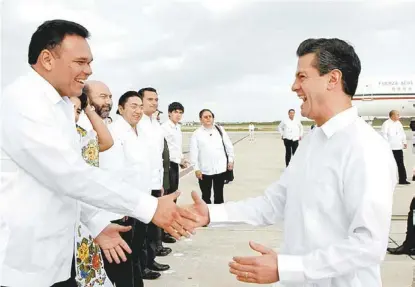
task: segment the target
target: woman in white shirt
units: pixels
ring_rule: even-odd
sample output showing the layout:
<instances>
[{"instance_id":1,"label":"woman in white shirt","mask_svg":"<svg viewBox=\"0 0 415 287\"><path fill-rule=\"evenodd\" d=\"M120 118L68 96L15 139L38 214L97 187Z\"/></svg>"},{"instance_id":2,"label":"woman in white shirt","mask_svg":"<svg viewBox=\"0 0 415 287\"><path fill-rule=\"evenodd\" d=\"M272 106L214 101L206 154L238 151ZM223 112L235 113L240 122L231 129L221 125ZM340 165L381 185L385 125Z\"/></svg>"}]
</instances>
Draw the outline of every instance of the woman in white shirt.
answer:
<instances>
[{"instance_id":1,"label":"woman in white shirt","mask_svg":"<svg viewBox=\"0 0 415 287\"><path fill-rule=\"evenodd\" d=\"M234 154L232 142L223 127L220 127L214 124L214 115L209 109L204 109L198 114L202 125L192 134L190 145L190 156L191 162L194 167L196 177L198 178L203 200L210 205L211 201L211 191L213 183L214 197L214 204L220 204L224 202L223 190L225 179L225 172L228 170L233 170L234 162Z\"/></svg>"}]
</instances>

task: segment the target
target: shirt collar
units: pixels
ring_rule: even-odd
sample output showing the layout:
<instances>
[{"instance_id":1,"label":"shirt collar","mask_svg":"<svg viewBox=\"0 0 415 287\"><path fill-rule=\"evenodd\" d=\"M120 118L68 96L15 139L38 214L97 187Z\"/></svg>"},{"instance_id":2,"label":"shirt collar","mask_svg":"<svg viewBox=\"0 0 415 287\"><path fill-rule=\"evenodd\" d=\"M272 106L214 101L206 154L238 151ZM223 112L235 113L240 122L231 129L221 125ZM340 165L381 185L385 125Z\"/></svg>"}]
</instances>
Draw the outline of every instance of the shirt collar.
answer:
<instances>
[{"instance_id":1,"label":"shirt collar","mask_svg":"<svg viewBox=\"0 0 415 287\"><path fill-rule=\"evenodd\" d=\"M353 107L349 108L342 112L341 112L333 117L324 124L321 126L322 132L323 131L327 138L331 138L334 134L350 124L351 123L358 118L358 115L357 108L353 106Z\"/></svg>"},{"instance_id":2,"label":"shirt collar","mask_svg":"<svg viewBox=\"0 0 415 287\"><path fill-rule=\"evenodd\" d=\"M168 121L169 125L173 128L177 128L178 124L174 124L174 122L172 122L169 118Z\"/></svg>"},{"instance_id":3,"label":"shirt collar","mask_svg":"<svg viewBox=\"0 0 415 287\"><path fill-rule=\"evenodd\" d=\"M62 101L63 101L63 99L59 94L55 88L44 78L37 72L31 67L29 67L30 71L29 75L45 90L46 95L53 104L56 104Z\"/></svg>"},{"instance_id":4,"label":"shirt collar","mask_svg":"<svg viewBox=\"0 0 415 287\"><path fill-rule=\"evenodd\" d=\"M121 116L119 120L116 121L119 121L120 128L125 131L134 131L134 128ZM135 129L136 131L137 129L137 125Z\"/></svg>"}]
</instances>

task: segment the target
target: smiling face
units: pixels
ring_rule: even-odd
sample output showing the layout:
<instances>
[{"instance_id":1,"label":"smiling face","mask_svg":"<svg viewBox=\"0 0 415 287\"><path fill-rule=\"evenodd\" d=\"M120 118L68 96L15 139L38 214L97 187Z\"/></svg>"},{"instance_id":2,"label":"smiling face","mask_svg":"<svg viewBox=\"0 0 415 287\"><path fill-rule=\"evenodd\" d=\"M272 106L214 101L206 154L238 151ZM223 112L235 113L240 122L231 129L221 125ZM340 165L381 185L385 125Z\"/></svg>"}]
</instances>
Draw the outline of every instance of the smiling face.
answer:
<instances>
[{"instance_id":1,"label":"smiling face","mask_svg":"<svg viewBox=\"0 0 415 287\"><path fill-rule=\"evenodd\" d=\"M140 120L141 120L143 113L143 104L141 99L137 96L133 96L128 98L124 105L124 107L120 105L119 107L119 111L121 115L131 126L135 127Z\"/></svg>"},{"instance_id":2,"label":"smiling face","mask_svg":"<svg viewBox=\"0 0 415 287\"><path fill-rule=\"evenodd\" d=\"M46 73L47 80L51 82L54 87L61 96L76 97L80 96L86 80L92 73L90 65L92 59L92 55L90 48L86 39L80 36L74 35L66 35L61 44L50 50L45 49L40 53L38 63L37 65L41 65Z\"/></svg>"},{"instance_id":3,"label":"smiling face","mask_svg":"<svg viewBox=\"0 0 415 287\"><path fill-rule=\"evenodd\" d=\"M299 58L297 68L295 81L292 86L292 89L303 102L301 106L301 115L308 118L316 121L317 123L326 118L326 107L328 100L328 93L327 89L330 75L328 74L320 76L319 72L314 65L315 58L315 54L311 53Z\"/></svg>"},{"instance_id":4,"label":"smiling face","mask_svg":"<svg viewBox=\"0 0 415 287\"><path fill-rule=\"evenodd\" d=\"M90 104L94 107L96 112L102 119L106 119L110 114L113 104L111 91L109 90L108 86L101 82L97 81L90 81L87 83L88 87L88 97L90 101Z\"/></svg>"},{"instance_id":5,"label":"smiling face","mask_svg":"<svg viewBox=\"0 0 415 287\"><path fill-rule=\"evenodd\" d=\"M156 112L158 108L158 95L156 92L150 91L144 91L143 96L143 112L148 116L151 118Z\"/></svg>"}]
</instances>

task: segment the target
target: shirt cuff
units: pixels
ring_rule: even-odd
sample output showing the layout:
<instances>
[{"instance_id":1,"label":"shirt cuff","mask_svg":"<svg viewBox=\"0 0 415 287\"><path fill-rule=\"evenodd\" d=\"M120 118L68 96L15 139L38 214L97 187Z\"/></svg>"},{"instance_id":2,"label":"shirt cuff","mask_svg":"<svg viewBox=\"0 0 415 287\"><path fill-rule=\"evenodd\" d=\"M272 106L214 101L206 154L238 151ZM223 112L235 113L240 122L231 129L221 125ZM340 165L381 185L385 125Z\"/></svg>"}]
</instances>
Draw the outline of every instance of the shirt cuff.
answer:
<instances>
[{"instance_id":1,"label":"shirt cuff","mask_svg":"<svg viewBox=\"0 0 415 287\"><path fill-rule=\"evenodd\" d=\"M148 194L144 193L141 194L138 205L134 211L133 213L133 217L146 224L147 224L152 220L157 208L158 204L158 199Z\"/></svg>"},{"instance_id":2,"label":"shirt cuff","mask_svg":"<svg viewBox=\"0 0 415 287\"><path fill-rule=\"evenodd\" d=\"M104 229L110 224L111 224L111 221L122 218L123 216L110 212L103 210L101 210L95 214L86 224L93 238L96 238L102 231Z\"/></svg>"},{"instance_id":3,"label":"shirt cuff","mask_svg":"<svg viewBox=\"0 0 415 287\"><path fill-rule=\"evenodd\" d=\"M229 163L233 163L234 161L234 157L228 157Z\"/></svg>"},{"instance_id":4,"label":"shirt cuff","mask_svg":"<svg viewBox=\"0 0 415 287\"><path fill-rule=\"evenodd\" d=\"M279 278L281 283L305 283L304 268L302 256L288 255L284 255L278 254L278 266Z\"/></svg>"},{"instance_id":5,"label":"shirt cuff","mask_svg":"<svg viewBox=\"0 0 415 287\"><path fill-rule=\"evenodd\" d=\"M215 205L208 204L209 213L210 221L209 225L217 223L227 222L228 220L228 215L226 211L225 206L224 204L213 204Z\"/></svg>"}]
</instances>

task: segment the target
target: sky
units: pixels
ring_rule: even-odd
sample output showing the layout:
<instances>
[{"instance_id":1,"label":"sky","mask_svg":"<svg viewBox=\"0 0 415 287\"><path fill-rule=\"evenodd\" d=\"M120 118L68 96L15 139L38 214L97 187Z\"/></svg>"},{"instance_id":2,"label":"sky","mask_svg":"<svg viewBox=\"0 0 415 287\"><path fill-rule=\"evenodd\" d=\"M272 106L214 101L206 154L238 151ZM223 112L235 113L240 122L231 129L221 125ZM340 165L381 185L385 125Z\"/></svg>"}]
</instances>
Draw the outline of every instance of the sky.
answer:
<instances>
[{"instance_id":1,"label":"sky","mask_svg":"<svg viewBox=\"0 0 415 287\"><path fill-rule=\"evenodd\" d=\"M60 18L77 22L85 26L91 34L89 41L94 58L91 79L102 81L108 85L113 95L115 107L123 92L149 86L156 88L159 94L160 108L166 115L168 104L174 101L181 102L185 108L184 121L198 121L198 112L204 108L210 108L215 114L217 120L226 122L271 121L280 120L286 117L288 109L293 108L299 113L300 102L291 88L297 64L296 49L304 39L320 37L336 37L347 41L353 45L362 62L361 80L367 78L395 79L401 77L415 76L415 1L320 1L286 1L202 0L198 1L128 0L3 0L1 6L1 83L2 89L27 71L27 51L31 35L41 23L47 20Z\"/></svg>"}]
</instances>

